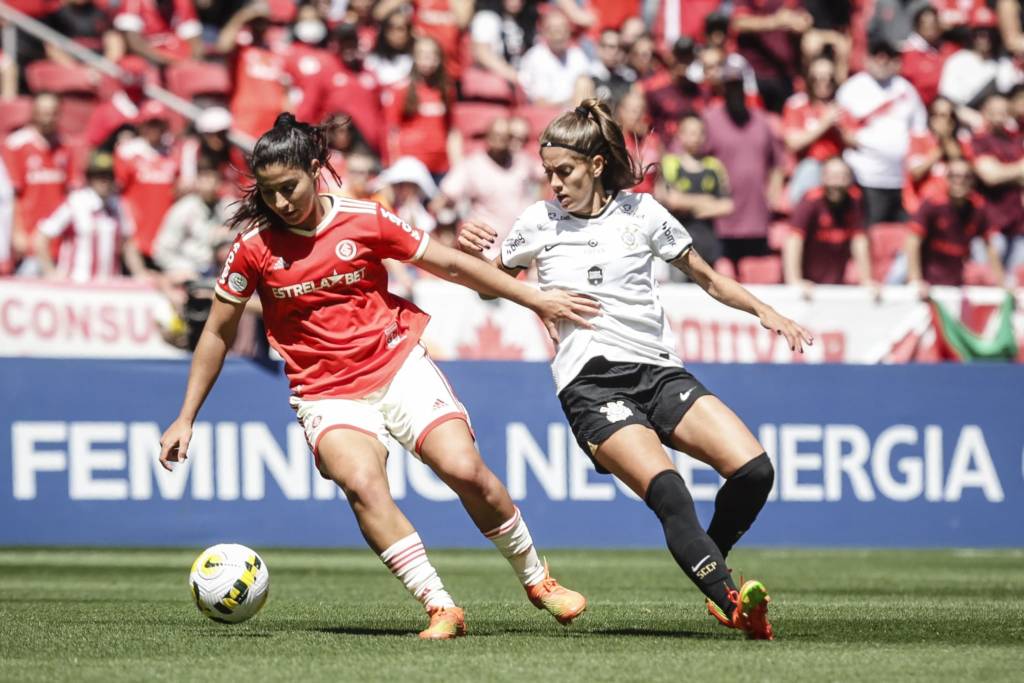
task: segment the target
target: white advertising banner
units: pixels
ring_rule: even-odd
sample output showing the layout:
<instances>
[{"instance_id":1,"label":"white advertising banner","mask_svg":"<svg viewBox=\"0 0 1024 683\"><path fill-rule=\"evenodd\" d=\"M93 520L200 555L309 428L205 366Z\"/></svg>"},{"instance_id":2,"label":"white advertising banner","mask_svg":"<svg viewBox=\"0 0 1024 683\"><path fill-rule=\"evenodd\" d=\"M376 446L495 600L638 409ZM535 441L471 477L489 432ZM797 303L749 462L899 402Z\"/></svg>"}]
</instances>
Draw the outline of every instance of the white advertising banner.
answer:
<instances>
[{"instance_id":1,"label":"white advertising banner","mask_svg":"<svg viewBox=\"0 0 1024 683\"><path fill-rule=\"evenodd\" d=\"M167 358L181 357L186 354L163 341L158 322L166 322L173 313L169 302L156 288L127 281L85 285L42 280L0 278L0 356L12 357Z\"/></svg>"},{"instance_id":2,"label":"white advertising banner","mask_svg":"<svg viewBox=\"0 0 1024 683\"><path fill-rule=\"evenodd\" d=\"M933 360L925 347L935 346L931 310L910 287L886 287L880 302L874 300L866 289L848 286L817 286L808 300L798 289L784 286L750 286L752 293L804 326L814 335L815 343L802 354L791 352L784 339L765 330L754 317L720 304L694 284L663 285L659 291L676 338L677 351L685 361L738 363L852 363L867 364ZM482 301L475 293L439 280L423 280L415 286L415 301L434 318L426 331L426 343L437 359L464 359L548 360L552 349L544 328L531 312L508 302ZM933 288L931 295L957 316L966 314L966 322L983 335L996 320L995 311L1006 295L1000 288ZM1018 340L1024 340L1024 316L1019 305L1014 322Z\"/></svg>"}]
</instances>

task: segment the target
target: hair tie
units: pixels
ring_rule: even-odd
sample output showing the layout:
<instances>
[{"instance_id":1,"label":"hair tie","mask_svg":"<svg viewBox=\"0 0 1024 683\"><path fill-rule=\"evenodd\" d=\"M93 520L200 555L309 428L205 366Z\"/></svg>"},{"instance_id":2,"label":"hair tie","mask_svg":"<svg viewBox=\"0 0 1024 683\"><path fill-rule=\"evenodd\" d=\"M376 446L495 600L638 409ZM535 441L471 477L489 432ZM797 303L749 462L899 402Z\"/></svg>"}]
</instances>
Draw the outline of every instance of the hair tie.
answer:
<instances>
[{"instance_id":1,"label":"hair tie","mask_svg":"<svg viewBox=\"0 0 1024 683\"><path fill-rule=\"evenodd\" d=\"M583 106L577 106L574 111L577 115L585 118L589 118L590 114L590 110Z\"/></svg>"}]
</instances>

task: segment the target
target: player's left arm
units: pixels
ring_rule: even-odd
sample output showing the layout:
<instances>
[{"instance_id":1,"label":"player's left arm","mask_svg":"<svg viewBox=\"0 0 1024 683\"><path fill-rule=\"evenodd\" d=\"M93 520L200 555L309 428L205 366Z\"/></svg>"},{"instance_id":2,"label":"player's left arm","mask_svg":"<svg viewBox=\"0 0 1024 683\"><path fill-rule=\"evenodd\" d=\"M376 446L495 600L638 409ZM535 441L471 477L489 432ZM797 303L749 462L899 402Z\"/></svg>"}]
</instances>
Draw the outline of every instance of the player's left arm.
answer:
<instances>
[{"instance_id":1,"label":"player's left arm","mask_svg":"<svg viewBox=\"0 0 1024 683\"><path fill-rule=\"evenodd\" d=\"M813 345L813 337L809 332L793 321L781 315L773 308L756 297L736 281L716 271L692 247L686 249L680 256L670 263L685 273L711 296L723 304L756 316L764 327L785 337L792 351L803 351L803 344Z\"/></svg>"}]
</instances>

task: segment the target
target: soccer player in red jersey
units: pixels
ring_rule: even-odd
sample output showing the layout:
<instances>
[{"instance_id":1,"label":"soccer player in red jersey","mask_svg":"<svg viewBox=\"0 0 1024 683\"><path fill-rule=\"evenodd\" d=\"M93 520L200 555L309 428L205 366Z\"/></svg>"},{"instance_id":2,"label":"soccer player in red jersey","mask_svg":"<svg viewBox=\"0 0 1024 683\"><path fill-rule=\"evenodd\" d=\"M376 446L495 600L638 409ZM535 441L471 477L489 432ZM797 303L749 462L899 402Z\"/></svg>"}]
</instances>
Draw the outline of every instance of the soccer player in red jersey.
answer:
<instances>
[{"instance_id":1,"label":"soccer player in red jersey","mask_svg":"<svg viewBox=\"0 0 1024 683\"><path fill-rule=\"evenodd\" d=\"M526 524L502 483L485 465L474 444L467 412L418 341L429 317L411 303L388 292L383 258L412 262L435 275L491 295L505 297L535 311L556 339L559 320L588 327L585 317L598 312L592 299L562 291L544 292L508 276L475 258L439 244L374 202L316 193L317 179L322 168L331 173L326 129L297 122L291 114L282 114L255 146L251 164L256 180L232 221L244 227L235 241L216 286L216 298L194 354L181 414L162 436L160 461L166 469L185 459L195 417L215 381L248 298L258 292L269 341L284 359L292 393L290 401L314 454L320 473L342 487L367 542L431 616L421 638L446 639L465 634L464 616L445 589L412 525L391 499L385 468L387 445L392 438L414 453L457 493L476 525L510 562L532 602L565 625L585 610L586 598L557 584L539 559Z\"/></svg>"}]
</instances>

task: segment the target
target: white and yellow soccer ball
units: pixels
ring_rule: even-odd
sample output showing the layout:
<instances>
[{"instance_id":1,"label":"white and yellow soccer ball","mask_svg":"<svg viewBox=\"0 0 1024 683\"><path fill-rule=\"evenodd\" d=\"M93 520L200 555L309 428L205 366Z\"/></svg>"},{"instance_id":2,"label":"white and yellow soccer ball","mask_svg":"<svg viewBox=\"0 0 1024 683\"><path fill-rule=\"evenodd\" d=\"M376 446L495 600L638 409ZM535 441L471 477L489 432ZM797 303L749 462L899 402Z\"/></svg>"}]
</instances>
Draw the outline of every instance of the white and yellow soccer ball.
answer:
<instances>
[{"instance_id":1,"label":"white and yellow soccer ball","mask_svg":"<svg viewBox=\"0 0 1024 683\"><path fill-rule=\"evenodd\" d=\"M204 550L193 563L189 578L189 584L194 601L200 612L212 620L223 623L240 623L253 617L263 606L269 594L269 571L267 565L254 550L239 544L218 544Z\"/></svg>"}]
</instances>

